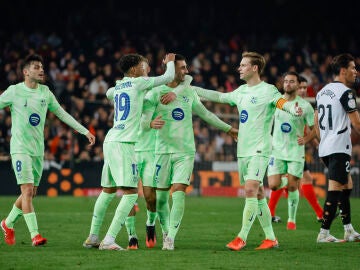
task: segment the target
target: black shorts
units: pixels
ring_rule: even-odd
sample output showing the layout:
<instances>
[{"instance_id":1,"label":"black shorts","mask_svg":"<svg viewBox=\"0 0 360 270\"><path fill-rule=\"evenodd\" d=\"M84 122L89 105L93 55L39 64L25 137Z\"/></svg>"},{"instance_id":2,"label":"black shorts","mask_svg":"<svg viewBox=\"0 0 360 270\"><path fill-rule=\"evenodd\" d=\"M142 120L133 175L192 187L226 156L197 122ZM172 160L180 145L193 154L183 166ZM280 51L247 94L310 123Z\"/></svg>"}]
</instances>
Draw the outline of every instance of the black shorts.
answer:
<instances>
[{"instance_id":1,"label":"black shorts","mask_svg":"<svg viewBox=\"0 0 360 270\"><path fill-rule=\"evenodd\" d=\"M348 182L348 176L350 172L350 162L351 158L352 157L347 154L343 153L335 153L328 156L322 157L322 159L324 163L328 169L328 175L329 179L336 181L342 184L347 184Z\"/></svg>"}]
</instances>

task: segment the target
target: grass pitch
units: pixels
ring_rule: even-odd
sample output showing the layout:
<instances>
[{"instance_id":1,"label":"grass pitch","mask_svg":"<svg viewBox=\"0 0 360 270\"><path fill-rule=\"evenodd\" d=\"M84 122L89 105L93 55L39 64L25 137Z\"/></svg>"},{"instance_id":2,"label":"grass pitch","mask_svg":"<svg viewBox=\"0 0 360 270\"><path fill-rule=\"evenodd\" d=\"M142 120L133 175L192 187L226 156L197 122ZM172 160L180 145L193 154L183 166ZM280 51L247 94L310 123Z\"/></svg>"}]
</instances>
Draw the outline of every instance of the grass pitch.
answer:
<instances>
[{"instance_id":1,"label":"grass pitch","mask_svg":"<svg viewBox=\"0 0 360 270\"><path fill-rule=\"evenodd\" d=\"M341 243L317 244L316 239L320 226L312 210L305 199L301 198L298 210L296 231L286 231L287 207L286 199L281 198L276 213L283 218L283 223L273 224L275 233L279 241L280 247L272 250L260 251L254 250L265 237L258 221L255 222L247 240L246 248L238 252L228 250L225 245L235 237L241 228L242 211L244 204L244 198L205 197L187 197L184 217L175 242L175 251L162 251L162 234L158 222L157 227L158 243L154 249L145 248L145 225L146 211L143 197L138 199L140 210L137 214L137 234L139 238L140 250L117 252L83 248L82 244L89 232L92 212L96 198L88 197L37 197L34 201L40 232L49 241L44 247L32 247L29 233L22 217L16 225L16 245L8 247L1 238L0 245L0 269L148 269L179 269L183 270L200 269L344 269L358 269L360 243ZM356 230L360 231L360 198L351 199L353 216L352 223ZM12 207L15 197L0 197L0 219L4 218ZM104 222L100 237L103 237L111 221L115 209L120 198L115 198L110 206ZM336 237L342 238L344 233L341 221L338 217L332 225L331 233ZM124 247L127 247L127 233L124 226L117 237L117 243Z\"/></svg>"}]
</instances>

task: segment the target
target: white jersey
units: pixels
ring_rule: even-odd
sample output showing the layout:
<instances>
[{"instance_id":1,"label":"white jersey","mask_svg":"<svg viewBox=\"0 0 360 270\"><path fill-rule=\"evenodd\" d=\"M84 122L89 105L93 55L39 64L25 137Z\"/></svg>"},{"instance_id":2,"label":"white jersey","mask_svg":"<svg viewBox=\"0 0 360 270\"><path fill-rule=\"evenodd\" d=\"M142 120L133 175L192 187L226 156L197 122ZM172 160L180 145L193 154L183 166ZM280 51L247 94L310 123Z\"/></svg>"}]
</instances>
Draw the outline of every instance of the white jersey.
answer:
<instances>
[{"instance_id":1,"label":"white jersey","mask_svg":"<svg viewBox=\"0 0 360 270\"><path fill-rule=\"evenodd\" d=\"M357 110L356 101L353 92L341 82L334 82L326 85L319 91L316 97L316 108L318 112L318 122L320 133L319 158L336 153L343 153L351 155L352 147L350 135L351 133L351 123L348 114L349 113Z\"/></svg>"}]
</instances>

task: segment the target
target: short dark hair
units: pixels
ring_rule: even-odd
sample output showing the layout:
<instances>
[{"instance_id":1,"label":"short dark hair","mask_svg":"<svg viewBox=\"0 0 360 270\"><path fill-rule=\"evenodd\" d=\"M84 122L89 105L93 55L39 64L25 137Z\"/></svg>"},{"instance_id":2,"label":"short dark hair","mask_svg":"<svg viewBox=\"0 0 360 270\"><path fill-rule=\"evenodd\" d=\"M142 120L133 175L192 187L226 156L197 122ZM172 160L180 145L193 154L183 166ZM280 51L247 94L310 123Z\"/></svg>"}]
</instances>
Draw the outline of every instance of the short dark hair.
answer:
<instances>
[{"instance_id":1,"label":"short dark hair","mask_svg":"<svg viewBox=\"0 0 360 270\"><path fill-rule=\"evenodd\" d=\"M296 76L298 82L300 83L301 82L300 79L300 75L295 71L290 71L286 72L283 76L284 77L288 75L291 75Z\"/></svg>"},{"instance_id":2,"label":"short dark hair","mask_svg":"<svg viewBox=\"0 0 360 270\"><path fill-rule=\"evenodd\" d=\"M41 62L43 65L43 60L42 56L41 56L37 54L31 54L27 56L24 60L22 64L22 71L24 68L28 68L31 64L31 63L35 61L37 62Z\"/></svg>"},{"instance_id":3,"label":"short dark hair","mask_svg":"<svg viewBox=\"0 0 360 270\"><path fill-rule=\"evenodd\" d=\"M334 57L331 64L331 68L334 75L339 75L340 73L340 69L343 68L348 68L350 62L355 61L354 57L351 54L347 53L342 53L344 54L340 54Z\"/></svg>"},{"instance_id":4,"label":"short dark hair","mask_svg":"<svg viewBox=\"0 0 360 270\"><path fill-rule=\"evenodd\" d=\"M175 63L178 61L182 61L187 59L183 56L184 55L179 54L176 54L175 57Z\"/></svg>"},{"instance_id":5,"label":"short dark hair","mask_svg":"<svg viewBox=\"0 0 360 270\"><path fill-rule=\"evenodd\" d=\"M308 80L304 77L300 75L299 76L299 82L302 83L300 82L304 82L308 83Z\"/></svg>"},{"instance_id":6,"label":"short dark hair","mask_svg":"<svg viewBox=\"0 0 360 270\"><path fill-rule=\"evenodd\" d=\"M137 66L137 65L143 61L146 61L146 58L139 54L134 53L130 54L127 54L121 57L118 64L121 72L125 74L127 74L130 68Z\"/></svg>"}]
</instances>

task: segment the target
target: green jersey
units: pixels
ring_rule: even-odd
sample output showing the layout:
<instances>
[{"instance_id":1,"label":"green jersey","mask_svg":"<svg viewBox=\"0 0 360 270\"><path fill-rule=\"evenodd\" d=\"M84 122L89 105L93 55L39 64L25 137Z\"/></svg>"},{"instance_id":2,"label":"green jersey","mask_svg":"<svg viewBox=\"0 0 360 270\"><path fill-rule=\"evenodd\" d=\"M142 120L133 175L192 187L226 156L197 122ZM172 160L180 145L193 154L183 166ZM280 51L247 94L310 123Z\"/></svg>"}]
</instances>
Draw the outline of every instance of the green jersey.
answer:
<instances>
[{"instance_id":1,"label":"green jersey","mask_svg":"<svg viewBox=\"0 0 360 270\"><path fill-rule=\"evenodd\" d=\"M279 109L276 109L274 121L273 140L273 146L272 155L279 159L290 161L303 161L304 159L305 146L297 143L298 136L304 136L305 125L312 127L314 124L314 110L309 102L298 96L293 100L288 102L295 106L295 103L298 103L298 106L302 108L303 114L300 116L294 116L290 114Z\"/></svg>"},{"instance_id":2,"label":"green jersey","mask_svg":"<svg viewBox=\"0 0 360 270\"><path fill-rule=\"evenodd\" d=\"M135 145L135 151L137 152L146 151L150 151L154 152L155 150L155 146L156 130L154 129L144 128L140 127L139 132L139 136L138 141ZM177 96L181 94L184 89L190 85L192 78L191 76L187 75L185 77L185 81L181 83L180 84L179 86L171 90L177 95ZM146 98L148 97L146 96L151 94L151 92L148 92L145 97L146 100Z\"/></svg>"},{"instance_id":3,"label":"green jersey","mask_svg":"<svg viewBox=\"0 0 360 270\"><path fill-rule=\"evenodd\" d=\"M160 129L156 131L156 137L155 154L180 153L195 152L195 145L192 118L192 114L193 112L210 124L226 132L230 130L231 126L222 121L215 115L206 109L204 105L201 102L199 97L193 89L188 85L176 98L176 99L167 105L161 104L160 97L164 94L174 90L174 89L164 85L156 88L145 97L144 104L143 119L142 124L146 130L149 126L150 120L160 115L161 115L166 124Z\"/></svg>"},{"instance_id":4,"label":"green jersey","mask_svg":"<svg viewBox=\"0 0 360 270\"><path fill-rule=\"evenodd\" d=\"M212 101L223 103L227 103L233 106L236 105L240 114L238 139L237 148L237 157L247 157L256 155L265 156L270 156L272 143L271 131L273 122L273 117L275 112L277 101L282 98L281 94L275 86L264 82L262 82L254 86L242 85L230 93L222 93L205 89L194 87L196 91L199 95Z\"/></svg>"},{"instance_id":5,"label":"green jersey","mask_svg":"<svg viewBox=\"0 0 360 270\"><path fill-rule=\"evenodd\" d=\"M0 108L10 107L12 122L11 132L10 151L11 154L19 153L24 154L28 154L32 156L44 156L44 127L46 120L47 110L51 111L63 121L75 129L82 134L87 134L88 130L77 122L74 118L63 110L53 94L46 85L38 84L38 88L34 89L28 88L24 82L10 86L0 97Z\"/></svg>"},{"instance_id":6,"label":"green jersey","mask_svg":"<svg viewBox=\"0 0 360 270\"><path fill-rule=\"evenodd\" d=\"M155 77L125 77L121 80L116 81L116 85L108 90L106 94L108 99L113 101L114 107L113 127L108 132L105 138L104 142L114 141L135 143L138 141L141 115L143 107L143 102L145 94L154 87L171 82L174 78L175 70L173 61L167 62L167 70L163 75Z\"/></svg>"},{"instance_id":7,"label":"green jersey","mask_svg":"<svg viewBox=\"0 0 360 270\"><path fill-rule=\"evenodd\" d=\"M138 137L138 141L135 145L135 151L137 152L146 151L150 151L154 152L155 150L155 146L156 130L154 129L148 129L140 128L139 134Z\"/></svg>"}]
</instances>

